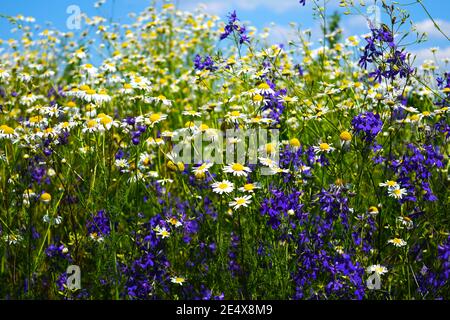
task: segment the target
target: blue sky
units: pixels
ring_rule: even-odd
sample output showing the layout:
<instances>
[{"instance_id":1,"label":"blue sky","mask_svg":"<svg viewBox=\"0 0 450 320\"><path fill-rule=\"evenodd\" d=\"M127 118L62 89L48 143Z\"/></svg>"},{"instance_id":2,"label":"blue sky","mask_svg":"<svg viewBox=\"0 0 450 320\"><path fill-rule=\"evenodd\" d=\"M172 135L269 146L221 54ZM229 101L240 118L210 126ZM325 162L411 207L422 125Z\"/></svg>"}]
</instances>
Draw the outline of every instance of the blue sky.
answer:
<instances>
[{"instance_id":1,"label":"blue sky","mask_svg":"<svg viewBox=\"0 0 450 320\"><path fill-rule=\"evenodd\" d=\"M318 30L318 22L313 19L312 0L306 0L307 6L300 6L297 0L216 0L174 0L180 9L192 10L201 3L207 4L206 11L215 14L225 20L228 11L236 9L241 20L249 22L260 30L264 27L271 26L273 39L280 42L285 41L290 37L289 22L295 22L304 28L309 28L313 30ZM139 12L148 6L151 1L147 0L107 0L106 4L99 9L94 8L95 0L1 0L0 14L14 16L20 14L27 16L33 16L40 25L50 22L58 29L68 31L65 24L68 17L66 10L69 5L78 5L82 11L90 15L100 15L118 22L126 23L131 21L127 15L131 12ZM402 7L410 12L412 21L417 24L419 30L428 32L429 40L426 44L415 45L410 48L421 60L431 57L426 48L431 47L440 47L439 58L450 57L450 42L436 30L426 14L419 4L415 4ZM450 36L450 0L422 0L432 16L446 33ZM346 35L366 33L368 30L362 16L343 16L342 24ZM7 20L0 18L0 38L5 39L15 37L10 32L11 27ZM342 13L344 10L338 6L340 0L329 0L329 13L335 10ZM400 3L414 3L416 0L399 0ZM373 0L365 0L366 4L373 4ZM275 23L276 27L270 24Z\"/></svg>"}]
</instances>

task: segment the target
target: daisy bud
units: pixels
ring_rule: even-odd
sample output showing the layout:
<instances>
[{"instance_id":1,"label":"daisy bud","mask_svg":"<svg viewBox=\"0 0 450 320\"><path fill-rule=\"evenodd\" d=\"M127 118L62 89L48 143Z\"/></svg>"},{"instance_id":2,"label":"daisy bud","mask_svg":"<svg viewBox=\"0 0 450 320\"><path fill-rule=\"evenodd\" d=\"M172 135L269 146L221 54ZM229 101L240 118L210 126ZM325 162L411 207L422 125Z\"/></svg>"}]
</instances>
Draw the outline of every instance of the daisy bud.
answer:
<instances>
[{"instance_id":1,"label":"daisy bud","mask_svg":"<svg viewBox=\"0 0 450 320\"><path fill-rule=\"evenodd\" d=\"M45 192L46 193L41 194L40 199L41 201L45 203L49 203L50 202L52 198L50 194Z\"/></svg>"}]
</instances>

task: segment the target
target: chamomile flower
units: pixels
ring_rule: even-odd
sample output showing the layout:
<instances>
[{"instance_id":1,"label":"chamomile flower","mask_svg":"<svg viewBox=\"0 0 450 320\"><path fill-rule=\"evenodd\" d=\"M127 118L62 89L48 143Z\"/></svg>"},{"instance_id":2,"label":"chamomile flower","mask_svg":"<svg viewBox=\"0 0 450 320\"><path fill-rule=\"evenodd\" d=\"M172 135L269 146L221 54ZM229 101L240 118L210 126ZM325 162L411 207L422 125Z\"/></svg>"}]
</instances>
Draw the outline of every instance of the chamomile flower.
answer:
<instances>
[{"instance_id":1,"label":"chamomile flower","mask_svg":"<svg viewBox=\"0 0 450 320\"><path fill-rule=\"evenodd\" d=\"M195 117L201 117L202 114L200 112L192 110L186 110L182 112L183 115Z\"/></svg>"},{"instance_id":2,"label":"chamomile flower","mask_svg":"<svg viewBox=\"0 0 450 320\"><path fill-rule=\"evenodd\" d=\"M313 146L313 149L316 154L323 153L329 153L335 150L334 146L333 148L332 145L333 144L324 143L326 142L322 142L318 145L316 146Z\"/></svg>"},{"instance_id":3,"label":"chamomile flower","mask_svg":"<svg viewBox=\"0 0 450 320\"><path fill-rule=\"evenodd\" d=\"M195 175L204 174L213 166L213 163L202 163L202 164L193 168L192 171Z\"/></svg>"},{"instance_id":4,"label":"chamomile flower","mask_svg":"<svg viewBox=\"0 0 450 320\"><path fill-rule=\"evenodd\" d=\"M42 113L50 117L58 117L62 114L64 113L64 109L55 104L54 106L50 106L42 108Z\"/></svg>"},{"instance_id":5,"label":"chamomile flower","mask_svg":"<svg viewBox=\"0 0 450 320\"><path fill-rule=\"evenodd\" d=\"M166 106L170 106L172 105L172 101L168 99L163 95L158 95L160 96L147 98L145 100L146 103L154 102L161 103Z\"/></svg>"},{"instance_id":6,"label":"chamomile flower","mask_svg":"<svg viewBox=\"0 0 450 320\"><path fill-rule=\"evenodd\" d=\"M106 62L101 66L101 70L105 72L108 72L113 73L117 71L116 65L114 63L110 62Z\"/></svg>"},{"instance_id":7,"label":"chamomile flower","mask_svg":"<svg viewBox=\"0 0 450 320\"><path fill-rule=\"evenodd\" d=\"M173 226L177 228L183 225L181 221L177 218L173 216L169 218L165 221L167 222Z\"/></svg>"},{"instance_id":8,"label":"chamomile flower","mask_svg":"<svg viewBox=\"0 0 450 320\"><path fill-rule=\"evenodd\" d=\"M407 242L400 238L394 238L389 240L388 239L388 243L392 244L397 247L402 247L406 246Z\"/></svg>"},{"instance_id":9,"label":"chamomile flower","mask_svg":"<svg viewBox=\"0 0 450 320\"><path fill-rule=\"evenodd\" d=\"M259 148L260 155L261 154L270 156L274 157L273 156L278 153L279 149L279 144L276 142L270 142L272 143L267 143Z\"/></svg>"},{"instance_id":10,"label":"chamomile flower","mask_svg":"<svg viewBox=\"0 0 450 320\"><path fill-rule=\"evenodd\" d=\"M34 198L36 195L32 189L26 189L23 193L23 204L26 206L30 205L30 199Z\"/></svg>"},{"instance_id":11,"label":"chamomile flower","mask_svg":"<svg viewBox=\"0 0 450 320\"><path fill-rule=\"evenodd\" d=\"M23 82L30 82L32 80L32 76L28 73L24 72L18 74L18 78Z\"/></svg>"},{"instance_id":12,"label":"chamomile flower","mask_svg":"<svg viewBox=\"0 0 450 320\"><path fill-rule=\"evenodd\" d=\"M91 64L85 64L81 67L82 73L84 73L91 77L95 77L98 73L98 69Z\"/></svg>"},{"instance_id":13,"label":"chamomile flower","mask_svg":"<svg viewBox=\"0 0 450 320\"><path fill-rule=\"evenodd\" d=\"M282 174L289 173L290 171L289 169L281 168L277 166L273 166L269 167L270 169L270 174Z\"/></svg>"},{"instance_id":14,"label":"chamomile flower","mask_svg":"<svg viewBox=\"0 0 450 320\"><path fill-rule=\"evenodd\" d=\"M287 104L291 103L295 103L299 100L298 99L297 97L290 97L285 95L281 95L283 96L280 96L278 100L282 103Z\"/></svg>"},{"instance_id":15,"label":"chamomile flower","mask_svg":"<svg viewBox=\"0 0 450 320\"><path fill-rule=\"evenodd\" d=\"M407 195L407 190L404 188L391 188L393 189L388 189L388 195L391 197L398 199L402 199L403 197L403 196Z\"/></svg>"},{"instance_id":16,"label":"chamomile flower","mask_svg":"<svg viewBox=\"0 0 450 320\"><path fill-rule=\"evenodd\" d=\"M379 275L382 275L388 272L388 269L385 267L381 265L377 264L378 265L372 265L370 266L365 270L369 273L373 273L374 272Z\"/></svg>"},{"instance_id":17,"label":"chamomile flower","mask_svg":"<svg viewBox=\"0 0 450 320\"><path fill-rule=\"evenodd\" d=\"M152 126L168 118L166 114L158 113L154 113L150 115L145 119L145 123Z\"/></svg>"},{"instance_id":18,"label":"chamomile flower","mask_svg":"<svg viewBox=\"0 0 450 320\"><path fill-rule=\"evenodd\" d=\"M36 95L32 94L34 93L30 93L26 95L25 95L20 98L20 102L25 105L28 106L30 106L36 102L40 97Z\"/></svg>"},{"instance_id":19,"label":"chamomile flower","mask_svg":"<svg viewBox=\"0 0 450 320\"><path fill-rule=\"evenodd\" d=\"M256 93L264 95L271 95L275 93L273 89L272 90L268 83L262 82L264 83L259 84L255 90Z\"/></svg>"},{"instance_id":20,"label":"chamomile flower","mask_svg":"<svg viewBox=\"0 0 450 320\"><path fill-rule=\"evenodd\" d=\"M150 146L157 146L164 145L165 143L163 139L161 138L156 138L150 137L146 140L146 144Z\"/></svg>"},{"instance_id":21,"label":"chamomile flower","mask_svg":"<svg viewBox=\"0 0 450 320\"><path fill-rule=\"evenodd\" d=\"M57 225L61 224L61 223L63 219L62 217L58 215L59 216L54 217L54 218L49 216L48 214L47 214L43 216L43 221L46 223L53 225Z\"/></svg>"},{"instance_id":22,"label":"chamomile flower","mask_svg":"<svg viewBox=\"0 0 450 320\"><path fill-rule=\"evenodd\" d=\"M41 201L46 204L50 202L52 198L50 194L46 192L42 193L40 197L40 201Z\"/></svg>"},{"instance_id":23,"label":"chamomile flower","mask_svg":"<svg viewBox=\"0 0 450 320\"><path fill-rule=\"evenodd\" d=\"M387 187L389 189L396 189L400 188L400 185L395 181L391 180L387 180L387 181L383 183L379 183L379 186L383 187Z\"/></svg>"},{"instance_id":24,"label":"chamomile flower","mask_svg":"<svg viewBox=\"0 0 450 320\"><path fill-rule=\"evenodd\" d=\"M263 98L265 97L259 94L256 94L251 97L250 103L255 106L262 106L269 101L267 100L269 99Z\"/></svg>"},{"instance_id":25,"label":"chamomile flower","mask_svg":"<svg viewBox=\"0 0 450 320\"><path fill-rule=\"evenodd\" d=\"M0 128L0 139L10 139L16 137L16 134L15 129L7 125L1 125Z\"/></svg>"},{"instance_id":26,"label":"chamomile flower","mask_svg":"<svg viewBox=\"0 0 450 320\"><path fill-rule=\"evenodd\" d=\"M182 286L183 284L186 280L185 278L177 276L173 277L171 277L171 282L175 284L178 284Z\"/></svg>"},{"instance_id":27,"label":"chamomile flower","mask_svg":"<svg viewBox=\"0 0 450 320\"><path fill-rule=\"evenodd\" d=\"M74 53L74 57L76 57L76 58L81 60L86 58L87 56L85 50L84 52L84 48L81 48L77 49Z\"/></svg>"},{"instance_id":28,"label":"chamomile flower","mask_svg":"<svg viewBox=\"0 0 450 320\"><path fill-rule=\"evenodd\" d=\"M213 192L220 194L227 193L227 194L232 192L234 189L234 184L231 182L227 180L224 180L220 182L216 182L211 185Z\"/></svg>"},{"instance_id":29,"label":"chamomile flower","mask_svg":"<svg viewBox=\"0 0 450 320\"><path fill-rule=\"evenodd\" d=\"M145 167L149 166L152 162L152 160L154 157L154 155L152 155L148 154L150 153L144 152L140 154L140 158L139 161L140 165Z\"/></svg>"},{"instance_id":30,"label":"chamomile flower","mask_svg":"<svg viewBox=\"0 0 450 320\"><path fill-rule=\"evenodd\" d=\"M232 173L234 177L235 176L247 176L250 171L251 173L251 169L239 163L232 163L234 164L230 164L224 167L223 171L226 173Z\"/></svg>"},{"instance_id":31,"label":"chamomile flower","mask_svg":"<svg viewBox=\"0 0 450 320\"><path fill-rule=\"evenodd\" d=\"M234 209L238 209L241 207L249 207L247 206L251 203L250 198L251 200L251 195L245 195L247 196L240 197L236 197L233 201L229 202L229 206L233 208Z\"/></svg>"},{"instance_id":32,"label":"chamomile flower","mask_svg":"<svg viewBox=\"0 0 450 320\"><path fill-rule=\"evenodd\" d=\"M414 227L414 223L413 223L412 219L406 216L400 216L396 218L403 227L406 227L406 229L410 230Z\"/></svg>"},{"instance_id":33,"label":"chamomile flower","mask_svg":"<svg viewBox=\"0 0 450 320\"><path fill-rule=\"evenodd\" d=\"M98 119L88 119L83 125L82 132L85 133L92 133L103 130L103 128L99 123Z\"/></svg>"},{"instance_id":34,"label":"chamomile flower","mask_svg":"<svg viewBox=\"0 0 450 320\"><path fill-rule=\"evenodd\" d=\"M119 123L116 119L115 121L111 116L109 116L102 113L97 116L100 126L101 124L105 129L109 130L113 127L119 127Z\"/></svg>"},{"instance_id":35,"label":"chamomile flower","mask_svg":"<svg viewBox=\"0 0 450 320\"><path fill-rule=\"evenodd\" d=\"M160 227L159 225L153 230L155 231L157 236L159 236L163 239L168 238L170 236L170 232L165 228L167 227Z\"/></svg>"},{"instance_id":36,"label":"chamomile flower","mask_svg":"<svg viewBox=\"0 0 450 320\"><path fill-rule=\"evenodd\" d=\"M130 83L132 87L136 89L140 89L146 91L150 91L151 89L151 83L147 78L139 76L132 76L131 79Z\"/></svg>"},{"instance_id":37,"label":"chamomile flower","mask_svg":"<svg viewBox=\"0 0 450 320\"><path fill-rule=\"evenodd\" d=\"M244 186L239 188L238 190L242 192L251 193L255 193L253 192L257 189L260 189L260 187L258 183L246 183Z\"/></svg>"},{"instance_id":38,"label":"chamomile flower","mask_svg":"<svg viewBox=\"0 0 450 320\"><path fill-rule=\"evenodd\" d=\"M273 159L265 157L260 157L258 158L261 164L265 166L272 167L277 167L278 165L278 163Z\"/></svg>"},{"instance_id":39,"label":"chamomile flower","mask_svg":"<svg viewBox=\"0 0 450 320\"><path fill-rule=\"evenodd\" d=\"M10 77L10 73L8 71L1 69L0 70L0 80L4 81L9 79Z\"/></svg>"},{"instance_id":40,"label":"chamomile flower","mask_svg":"<svg viewBox=\"0 0 450 320\"><path fill-rule=\"evenodd\" d=\"M131 84L127 83L124 83L123 86L124 87L120 89L119 92L124 95L128 95L133 94L134 90Z\"/></svg>"},{"instance_id":41,"label":"chamomile flower","mask_svg":"<svg viewBox=\"0 0 450 320\"><path fill-rule=\"evenodd\" d=\"M379 213L379 209L375 206L370 206L368 209L368 213L373 216L375 216Z\"/></svg>"},{"instance_id":42,"label":"chamomile flower","mask_svg":"<svg viewBox=\"0 0 450 320\"><path fill-rule=\"evenodd\" d=\"M124 170L128 169L130 165L129 164L127 160L128 159L121 158L123 159L116 159L115 162L115 166L118 168L122 170Z\"/></svg>"}]
</instances>

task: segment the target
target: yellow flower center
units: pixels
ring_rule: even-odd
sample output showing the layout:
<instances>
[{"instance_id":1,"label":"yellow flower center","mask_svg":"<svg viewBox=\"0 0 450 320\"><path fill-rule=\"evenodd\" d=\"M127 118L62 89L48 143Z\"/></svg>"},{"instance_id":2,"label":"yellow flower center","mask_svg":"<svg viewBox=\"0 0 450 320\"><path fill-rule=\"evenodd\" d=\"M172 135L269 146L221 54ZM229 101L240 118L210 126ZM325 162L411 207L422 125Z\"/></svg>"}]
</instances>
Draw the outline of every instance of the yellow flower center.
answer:
<instances>
[{"instance_id":1,"label":"yellow flower center","mask_svg":"<svg viewBox=\"0 0 450 320\"><path fill-rule=\"evenodd\" d=\"M275 151L275 147L273 143L267 143L265 149L266 149L266 153L269 153L270 154L274 152Z\"/></svg>"},{"instance_id":2,"label":"yellow flower center","mask_svg":"<svg viewBox=\"0 0 450 320\"><path fill-rule=\"evenodd\" d=\"M378 213L379 211L377 207L373 206L369 207L368 211L371 213Z\"/></svg>"},{"instance_id":3,"label":"yellow flower center","mask_svg":"<svg viewBox=\"0 0 450 320\"><path fill-rule=\"evenodd\" d=\"M106 125L112 122L113 121L109 116L108 116L101 117L101 121L100 119L101 124Z\"/></svg>"},{"instance_id":4,"label":"yellow flower center","mask_svg":"<svg viewBox=\"0 0 450 320\"><path fill-rule=\"evenodd\" d=\"M296 147L300 147L300 145L301 145L299 140L296 138L292 138L289 142L291 146Z\"/></svg>"},{"instance_id":5,"label":"yellow flower center","mask_svg":"<svg viewBox=\"0 0 450 320\"><path fill-rule=\"evenodd\" d=\"M150 117L150 121L152 122L156 122L160 120L161 119L161 115L156 113L154 115L153 113Z\"/></svg>"},{"instance_id":6,"label":"yellow flower center","mask_svg":"<svg viewBox=\"0 0 450 320\"><path fill-rule=\"evenodd\" d=\"M342 133L341 131L340 138L341 140L345 141L349 141L353 138L352 137L351 133L347 131L343 131Z\"/></svg>"},{"instance_id":7,"label":"yellow flower center","mask_svg":"<svg viewBox=\"0 0 450 320\"><path fill-rule=\"evenodd\" d=\"M263 96L262 96L258 94L257 94L253 97L253 101L258 102L264 101L263 100Z\"/></svg>"},{"instance_id":8,"label":"yellow flower center","mask_svg":"<svg viewBox=\"0 0 450 320\"><path fill-rule=\"evenodd\" d=\"M230 115L234 117L238 117L242 114L238 111L233 111L229 114L232 114Z\"/></svg>"},{"instance_id":9,"label":"yellow flower center","mask_svg":"<svg viewBox=\"0 0 450 320\"><path fill-rule=\"evenodd\" d=\"M0 130L5 134L14 134L14 129L6 125L2 125L1 127L0 125Z\"/></svg>"},{"instance_id":10,"label":"yellow flower center","mask_svg":"<svg viewBox=\"0 0 450 320\"><path fill-rule=\"evenodd\" d=\"M90 128L92 128L96 126L97 122L94 120L89 120L87 123L87 127Z\"/></svg>"},{"instance_id":11,"label":"yellow flower center","mask_svg":"<svg viewBox=\"0 0 450 320\"><path fill-rule=\"evenodd\" d=\"M270 89L270 86L266 83L261 83L258 87L259 89L266 90Z\"/></svg>"},{"instance_id":12,"label":"yellow flower center","mask_svg":"<svg viewBox=\"0 0 450 320\"><path fill-rule=\"evenodd\" d=\"M319 146L320 150L325 151L329 150L330 148L329 144L325 143L321 143Z\"/></svg>"},{"instance_id":13,"label":"yellow flower center","mask_svg":"<svg viewBox=\"0 0 450 320\"><path fill-rule=\"evenodd\" d=\"M390 180L389 182L388 180L386 184L390 187L392 187L396 185L397 183L394 181Z\"/></svg>"},{"instance_id":14,"label":"yellow flower center","mask_svg":"<svg viewBox=\"0 0 450 320\"><path fill-rule=\"evenodd\" d=\"M48 193L43 193L40 197L40 199L44 202L49 202L51 199L51 195Z\"/></svg>"},{"instance_id":15,"label":"yellow flower center","mask_svg":"<svg viewBox=\"0 0 450 320\"><path fill-rule=\"evenodd\" d=\"M227 188L228 188L228 184L224 183L220 183L218 186L219 189L224 190Z\"/></svg>"},{"instance_id":16,"label":"yellow flower center","mask_svg":"<svg viewBox=\"0 0 450 320\"><path fill-rule=\"evenodd\" d=\"M244 170L244 166L238 163L236 163L232 165L232 170L235 171L242 171Z\"/></svg>"},{"instance_id":17,"label":"yellow flower center","mask_svg":"<svg viewBox=\"0 0 450 320\"><path fill-rule=\"evenodd\" d=\"M246 184L245 183L244 188L246 191L250 191L254 190L254 185L252 184Z\"/></svg>"},{"instance_id":18,"label":"yellow flower center","mask_svg":"<svg viewBox=\"0 0 450 320\"><path fill-rule=\"evenodd\" d=\"M243 198L240 198L236 200L236 204L241 205L245 204L246 202L247 201Z\"/></svg>"}]
</instances>

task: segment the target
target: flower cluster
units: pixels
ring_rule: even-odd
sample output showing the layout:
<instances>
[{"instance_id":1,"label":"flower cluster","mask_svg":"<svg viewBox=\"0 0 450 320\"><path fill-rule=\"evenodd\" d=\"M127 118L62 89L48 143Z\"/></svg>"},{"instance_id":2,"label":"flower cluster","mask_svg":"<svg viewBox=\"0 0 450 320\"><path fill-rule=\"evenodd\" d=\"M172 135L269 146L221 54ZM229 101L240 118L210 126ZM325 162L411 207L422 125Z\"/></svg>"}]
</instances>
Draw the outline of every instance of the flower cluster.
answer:
<instances>
[{"instance_id":1,"label":"flower cluster","mask_svg":"<svg viewBox=\"0 0 450 320\"><path fill-rule=\"evenodd\" d=\"M238 23L239 19L237 17L236 11L234 11L228 14L228 24L224 27L224 31L223 32L220 36L220 40L223 40L227 38L232 34L236 34L238 38L239 43L241 44L250 42L250 39L246 33L247 31L245 26Z\"/></svg>"}]
</instances>

